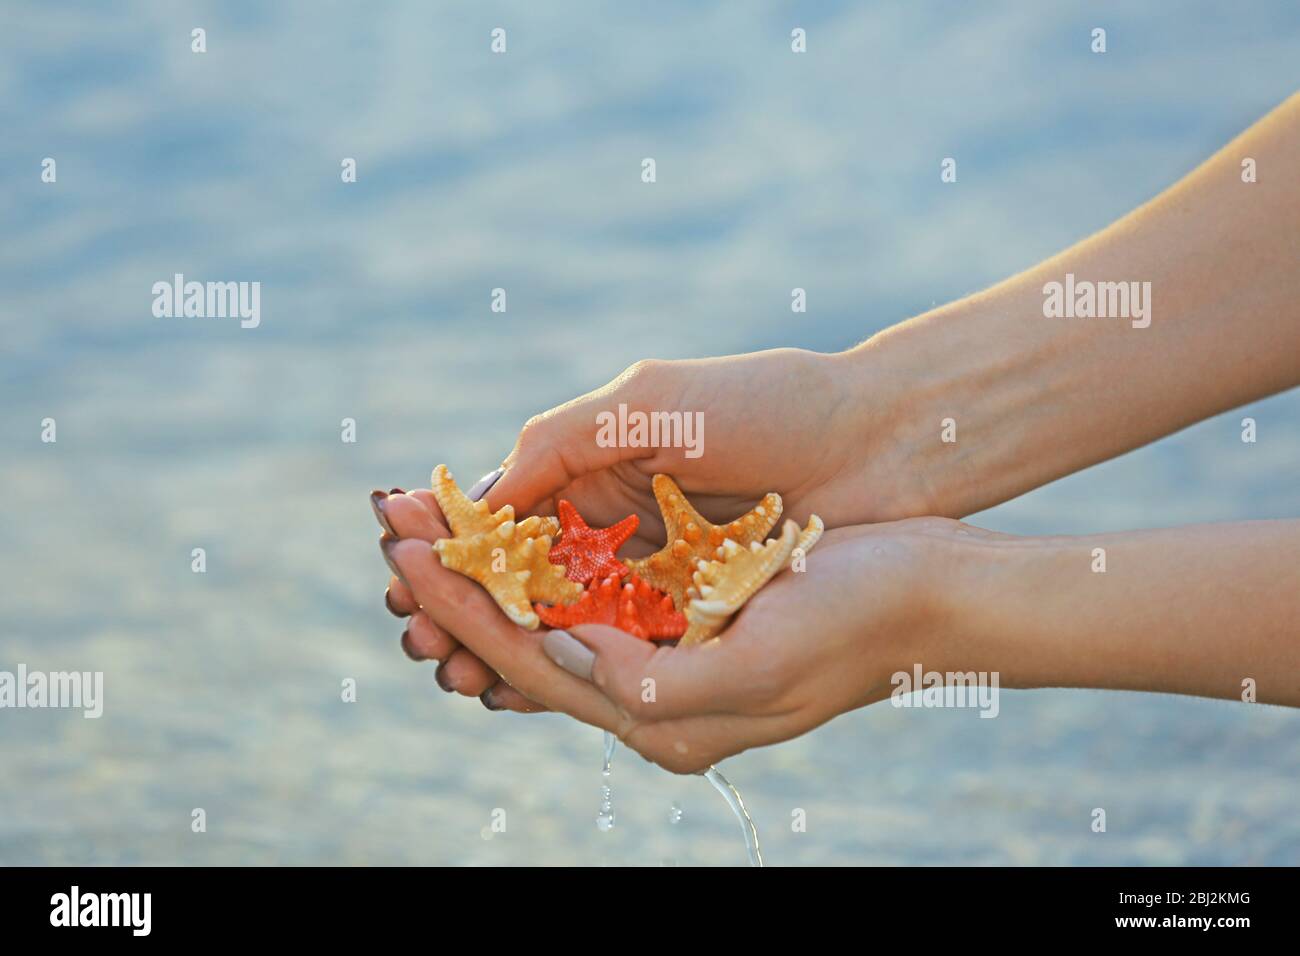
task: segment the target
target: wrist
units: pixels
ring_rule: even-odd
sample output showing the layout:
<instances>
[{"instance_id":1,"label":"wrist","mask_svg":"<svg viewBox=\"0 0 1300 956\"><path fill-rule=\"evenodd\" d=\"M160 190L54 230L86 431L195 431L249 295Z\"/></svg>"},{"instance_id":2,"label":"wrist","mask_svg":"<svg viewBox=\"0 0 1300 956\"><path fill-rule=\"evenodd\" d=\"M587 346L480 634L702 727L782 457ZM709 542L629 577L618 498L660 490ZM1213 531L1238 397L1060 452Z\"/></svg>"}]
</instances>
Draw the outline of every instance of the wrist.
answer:
<instances>
[{"instance_id":1,"label":"wrist","mask_svg":"<svg viewBox=\"0 0 1300 956\"><path fill-rule=\"evenodd\" d=\"M927 672L1003 671L1015 662L1020 632L1003 612L1016 596L1016 580L1025 556L1012 547L989 547L989 540L1033 541L995 534L949 518L925 517L865 527L863 543L871 576L883 594L894 595L893 605L878 607L890 642L882 647L874 636L875 653L882 652L895 668L910 673L917 665Z\"/></svg>"},{"instance_id":2,"label":"wrist","mask_svg":"<svg viewBox=\"0 0 1300 956\"><path fill-rule=\"evenodd\" d=\"M959 623L950 646L957 667L998 671L1002 686L1009 688L1074 687L1142 689L1167 651L1131 627L1135 614L1122 609L1134 604L1146 608L1141 586L1134 586L1133 576L1106 572L1107 554L1113 559L1123 540L1105 535L1022 537L972 529L953 566L950 612Z\"/></svg>"},{"instance_id":3,"label":"wrist","mask_svg":"<svg viewBox=\"0 0 1300 956\"><path fill-rule=\"evenodd\" d=\"M859 406L857 443L871 451L872 481L882 481L887 495L874 521L924 515L962 517L1009 499L1070 470L1058 468L1059 449L1071 445L1070 423L1057 406L1061 395L1074 387L1061 341L1035 320L1042 296L1018 283L1005 283L998 288L941 307L889 328L842 355Z\"/></svg>"},{"instance_id":4,"label":"wrist","mask_svg":"<svg viewBox=\"0 0 1300 956\"><path fill-rule=\"evenodd\" d=\"M1070 538L1006 536L953 521L935 597L939 620L937 656L945 671L998 673L1000 686L1010 688L1061 686L1063 673L1059 651L1063 644L1052 636L1061 632L1052 603L1072 569L1087 574L1087 552L1066 545Z\"/></svg>"},{"instance_id":5,"label":"wrist","mask_svg":"<svg viewBox=\"0 0 1300 956\"><path fill-rule=\"evenodd\" d=\"M858 407L856 443L865 450L870 485L879 511L871 520L891 520L927 515L959 518L976 510L970 491L988 487L987 475L981 475L974 454L981 442L975 422L988 422L990 415L982 410L997 384L982 370L987 363L979 350L963 349L963 328L970 316L970 306L965 302L951 304L884 330L843 355Z\"/></svg>"}]
</instances>

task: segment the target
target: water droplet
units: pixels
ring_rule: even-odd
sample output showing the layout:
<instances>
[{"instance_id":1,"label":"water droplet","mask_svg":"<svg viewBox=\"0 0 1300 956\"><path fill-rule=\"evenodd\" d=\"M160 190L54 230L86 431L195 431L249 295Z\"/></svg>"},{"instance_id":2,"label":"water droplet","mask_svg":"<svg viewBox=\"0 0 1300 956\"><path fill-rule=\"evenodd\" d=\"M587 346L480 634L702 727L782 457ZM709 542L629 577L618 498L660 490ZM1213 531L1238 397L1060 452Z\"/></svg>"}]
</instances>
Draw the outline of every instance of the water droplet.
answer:
<instances>
[{"instance_id":1,"label":"water droplet","mask_svg":"<svg viewBox=\"0 0 1300 956\"><path fill-rule=\"evenodd\" d=\"M606 783L601 786L601 801L596 822L598 829L602 832L609 832L615 826L615 816L612 804L612 788ZM602 776L607 782L611 775L611 763L617 740L613 734L605 731L604 738L604 757L602 769Z\"/></svg>"},{"instance_id":2,"label":"water droplet","mask_svg":"<svg viewBox=\"0 0 1300 956\"><path fill-rule=\"evenodd\" d=\"M669 812L669 822L675 825L681 822L684 815L684 811L678 802L673 802Z\"/></svg>"},{"instance_id":3,"label":"water droplet","mask_svg":"<svg viewBox=\"0 0 1300 956\"><path fill-rule=\"evenodd\" d=\"M604 758L602 772L604 776L610 776L612 759L617 743L617 739L611 732L604 732Z\"/></svg>"}]
</instances>

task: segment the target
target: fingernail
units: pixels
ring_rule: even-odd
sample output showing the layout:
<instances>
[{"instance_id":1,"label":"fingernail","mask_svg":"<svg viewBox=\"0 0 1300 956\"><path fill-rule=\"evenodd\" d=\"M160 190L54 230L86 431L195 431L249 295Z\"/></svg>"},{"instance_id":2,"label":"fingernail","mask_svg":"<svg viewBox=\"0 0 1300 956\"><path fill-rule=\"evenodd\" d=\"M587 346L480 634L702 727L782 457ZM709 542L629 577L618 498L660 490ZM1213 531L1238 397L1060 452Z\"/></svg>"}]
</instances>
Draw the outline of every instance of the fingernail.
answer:
<instances>
[{"instance_id":1,"label":"fingernail","mask_svg":"<svg viewBox=\"0 0 1300 956\"><path fill-rule=\"evenodd\" d=\"M401 637L401 646L404 653L413 661L422 661L426 659L424 656L415 650L410 634L409 629L404 631Z\"/></svg>"},{"instance_id":2,"label":"fingernail","mask_svg":"<svg viewBox=\"0 0 1300 956\"><path fill-rule=\"evenodd\" d=\"M505 708L497 702L493 693L493 688L489 688L479 698L484 707L490 711L499 711Z\"/></svg>"},{"instance_id":3,"label":"fingernail","mask_svg":"<svg viewBox=\"0 0 1300 956\"><path fill-rule=\"evenodd\" d=\"M472 501L477 501L487 494L504 473L504 468L499 468L480 478L471 488L466 496Z\"/></svg>"},{"instance_id":4,"label":"fingernail","mask_svg":"<svg viewBox=\"0 0 1300 956\"><path fill-rule=\"evenodd\" d=\"M386 535L380 539L380 544L381 552L393 575L405 583L405 580L400 569L395 562L390 553L391 547L397 543L398 539Z\"/></svg>"},{"instance_id":5,"label":"fingernail","mask_svg":"<svg viewBox=\"0 0 1300 956\"><path fill-rule=\"evenodd\" d=\"M446 662L440 663L435 672L435 681L442 690L449 693L455 690L445 673Z\"/></svg>"},{"instance_id":6,"label":"fingernail","mask_svg":"<svg viewBox=\"0 0 1300 956\"><path fill-rule=\"evenodd\" d=\"M592 651L565 631L553 630L547 633L543 640L544 651L553 662L575 676L590 682L595 656Z\"/></svg>"},{"instance_id":7,"label":"fingernail","mask_svg":"<svg viewBox=\"0 0 1300 956\"><path fill-rule=\"evenodd\" d=\"M388 494L380 490L376 490L371 493L370 498L372 509L378 522L383 530L387 533L396 537L396 533L389 523L383 510L383 504Z\"/></svg>"},{"instance_id":8,"label":"fingernail","mask_svg":"<svg viewBox=\"0 0 1300 956\"><path fill-rule=\"evenodd\" d=\"M397 610L393 605L391 599L391 588L386 588L384 596L384 601L386 609L394 616L400 618L409 616L404 613Z\"/></svg>"}]
</instances>

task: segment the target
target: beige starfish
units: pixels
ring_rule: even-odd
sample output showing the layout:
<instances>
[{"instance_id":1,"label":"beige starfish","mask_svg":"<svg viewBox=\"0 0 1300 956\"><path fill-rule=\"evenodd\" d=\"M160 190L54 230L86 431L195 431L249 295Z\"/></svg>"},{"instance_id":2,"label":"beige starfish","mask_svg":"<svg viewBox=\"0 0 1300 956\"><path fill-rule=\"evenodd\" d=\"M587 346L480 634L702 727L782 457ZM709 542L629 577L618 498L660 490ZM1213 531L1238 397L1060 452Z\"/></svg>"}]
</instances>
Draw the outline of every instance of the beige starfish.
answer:
<instances>
[{"instance_id":1,"label":"beige starfish","mask_svg":"<svg viewBox=\"0 0 1300 956\"><path fill-rule=\"evenodd\" d=\"M800 533L795 545L794 550L805 556L820 539L825 529L824 522L814 513L809 519L808 525Z\"/></svg>"},{"instance_id":2,"label":"beige starfish","mask_svg":"<svg viewBox=\"0 0 1300 956\"><path fill-rule=\"evenodd\" d=\"M693 571L700 560L711 558L727 538L745 547L763 541L782 514L782 501L778 494L770 493L752 510L727 524L714 525L701 516L670 477L660 474L653 477L653 490L667 530L667 543L663 549L647 557L625 561L631 572L656 588L669 594L679 610L683 607Z\"/></svg>"},{"instance_id":3,"label":"beige starfish","mask_svg":"<svg viewBox=\"0 0 1300 956\"><path fill-rule=\"evenodd\" d=\"M576 601L583 592L582 586L565 578L565 566L551 563L548 557L554 533L559 530L556 519L533 516L516 523L512 507L508 505L491 515L485 502L472 502L459 490L446 466L439 465L433 473L433 492L453 532L453 537L440 539L432 545L443 566L474 579L483 586L512 621L528 629L538 628L539 619L532 606L533 602L560 604Z\"/></svg>"},{"instance_id":4,"label":"beige starfish","mask_svg":"<svg viewBox=\"0 0 1300 956\"><path fill-rule=\"evenodd\" d=\"M504 520L513 520L514 513L512 505L506 505L494 514L490 513L486 500L473 501L460 490L446 464L439 464L432 472L432 491L447 521L453 536L464 537L483 532L495 530ZM557 517L541 518L540 533L557 536L561 528Z\"/></svg>"},{"instance_id":5,"label":"beige starfish","mask_svg":"<svg viewBox=\"0 0 1300 956\"><path fill-rule=\"evenodd\" d=\"M715 560L698 560L685 613L689 625L678 646L700 643L714 637L732 616L761 588L789 563L797 547L805 554L820 539L825 524L814 514L802 533L794 521L786 521L781 537L762 544L755 542L746 548L727 538L717 550Z\"/></svg>"}]
</instances>

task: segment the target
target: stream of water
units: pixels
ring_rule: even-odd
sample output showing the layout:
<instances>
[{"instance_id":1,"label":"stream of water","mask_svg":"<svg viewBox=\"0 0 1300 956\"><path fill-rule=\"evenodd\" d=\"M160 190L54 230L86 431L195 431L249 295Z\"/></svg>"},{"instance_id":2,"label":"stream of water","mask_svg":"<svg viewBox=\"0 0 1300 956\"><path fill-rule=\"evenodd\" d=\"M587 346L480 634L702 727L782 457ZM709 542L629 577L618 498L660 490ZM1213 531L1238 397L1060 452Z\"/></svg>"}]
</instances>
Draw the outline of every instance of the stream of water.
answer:
<instances>
[{"instance_id":1,"label":"stream of water","mask_svg":"<svg viewBox=\"0 0 1300 956\"><path fill-rule=\"evenodd\" d=\"M744 834L746 851L750 865L754 867L763 867L763 863L756 828L748 812L738 791L715 767L710 766L703 775L725 799L740 823Z\"/></svg>"},{"instance_id":2,"label":"stream of water","mask_svg":"<svg viewBox=\"0 0 1300 956\"><path fill-rule=\"evenodd\" d=\"M763 867L763 863L756 827L746 808L739 792L716 767L711 766L701 774L725 799L741 825L749 864L754 867ZM618 739L610 732L605 732L602 773L601 801L597 817L597 828L606 833L614 827L615 819L610 782L613 756ZM678 824L684 816L680 805L674 801L669 813L670 824Z\"/></svg>"}]
</instances>

